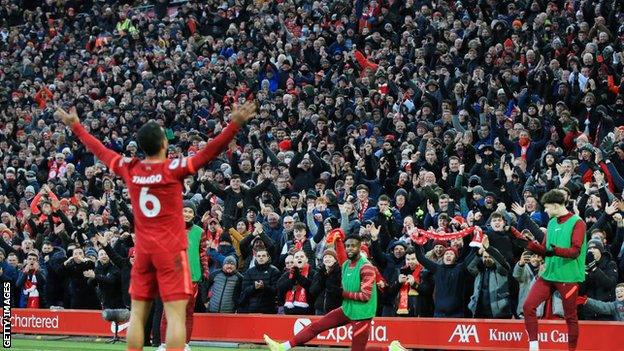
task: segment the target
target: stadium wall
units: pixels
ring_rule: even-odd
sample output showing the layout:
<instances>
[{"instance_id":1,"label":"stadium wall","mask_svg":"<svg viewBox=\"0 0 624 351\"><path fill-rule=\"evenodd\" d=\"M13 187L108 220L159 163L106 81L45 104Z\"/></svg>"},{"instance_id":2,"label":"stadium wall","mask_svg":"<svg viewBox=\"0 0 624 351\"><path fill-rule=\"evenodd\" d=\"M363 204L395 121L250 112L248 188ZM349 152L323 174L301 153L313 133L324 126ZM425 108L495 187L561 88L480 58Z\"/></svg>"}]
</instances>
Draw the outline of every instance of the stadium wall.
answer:
<instances>
[{"instance_id":1,"label":"stadium wall","mask_svg":"<svg viewBox=\"0 0 624 351\"><path fill-rule=\"evenodd\" d=\"M386 344L393 340L400 340L406 347L457 350L526 350L527 338L522 320L449 319L441 318L375 318L370 339L373 343ZM265 333L278 340L284 340L299 332L304 327L319 317L312 316L296 316L239 314L195 314L193 340L239 342L263 343L262 337ZM100 311L66 310L12 309L11 325L13 333L52 335L94 336L109 337L113 335L114 327L112 323L104 321ZM581 334L578 349L587 351L600 350L624 350L624 323L584 321L580 323ZM540 350L567 350L567 327L563 321L540 321ZM340 327L321 334L310 343L318 345L345 346L350 343L351 327ZM127 323L120 325L121 335L125 333Z\"/></svg>"}]
</instances>

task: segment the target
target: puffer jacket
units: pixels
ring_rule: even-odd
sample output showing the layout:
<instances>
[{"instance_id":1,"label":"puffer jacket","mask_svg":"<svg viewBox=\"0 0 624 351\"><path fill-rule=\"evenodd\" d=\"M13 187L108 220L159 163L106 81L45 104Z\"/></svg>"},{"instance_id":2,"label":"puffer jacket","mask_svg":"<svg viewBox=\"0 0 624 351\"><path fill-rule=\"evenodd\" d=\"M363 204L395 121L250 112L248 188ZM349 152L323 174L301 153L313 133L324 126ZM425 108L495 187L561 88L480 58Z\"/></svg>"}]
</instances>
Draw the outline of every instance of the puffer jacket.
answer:
<instances>
[{"instance_id":1,"label":"puffer jacket","mask_svg":"<svg viewBox=\"0 0 624 351\"><path fill-rule=\"evenodd\" d=\"M243 277L239 272L233 272L229 275L221 270L210 275L207 284L209 292L208 312L215 313L233 313L237 310L238 298L240 294L242 285Z\"/></svg>"}]
</instances>

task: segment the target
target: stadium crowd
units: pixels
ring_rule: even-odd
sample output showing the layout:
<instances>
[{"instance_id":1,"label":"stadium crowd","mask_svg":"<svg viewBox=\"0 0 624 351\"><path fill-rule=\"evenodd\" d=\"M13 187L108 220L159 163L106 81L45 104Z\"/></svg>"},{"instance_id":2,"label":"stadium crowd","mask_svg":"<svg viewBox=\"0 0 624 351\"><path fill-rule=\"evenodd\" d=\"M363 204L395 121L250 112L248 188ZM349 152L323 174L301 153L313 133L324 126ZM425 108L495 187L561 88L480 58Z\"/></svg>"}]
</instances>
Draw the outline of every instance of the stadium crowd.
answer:
<instances>
[{"instance_id":1,"label":"stadium crowd","mask_svg":"<svg viewBox=\"0 0 624 351\"><path fill-rule=\"evenodd\" d=\"M128 285L133 258L133 216L124 184L82 147L53 113L57 106L76 105L83 124L110 148L128 157L141 157L133 133L150 118L161 123L170 142L170 158L193 155L228 124L232 105L255 99L260 111L216 163L184 181L186 206L195 210L195 222L203 228L202 251L203 277L196 310L210 312L322 314L341 304L340 267L345 233L358 233L365 239L367 255L378 269L379 316L522 318L522 304L543 263L543 257L526 249L525 234L541 239L549 219L540 206L540 196L555 187L566 193L569 209L587 222L586 278L578 302L582 319L624 320L624 60L624 5L618 0L532 0L280 1L248 0L135 3L111 1L35 1L3 0L0 4L0 264L1 280L13 283L15 307L99 309L129 307ZM472 248L473 234L449 240L415 240L416 227L441 236L479 226L487 238L481 248ZM555 295L539 312L544 319L562 317L561 301Z\"/></svg>"}]
</instances>

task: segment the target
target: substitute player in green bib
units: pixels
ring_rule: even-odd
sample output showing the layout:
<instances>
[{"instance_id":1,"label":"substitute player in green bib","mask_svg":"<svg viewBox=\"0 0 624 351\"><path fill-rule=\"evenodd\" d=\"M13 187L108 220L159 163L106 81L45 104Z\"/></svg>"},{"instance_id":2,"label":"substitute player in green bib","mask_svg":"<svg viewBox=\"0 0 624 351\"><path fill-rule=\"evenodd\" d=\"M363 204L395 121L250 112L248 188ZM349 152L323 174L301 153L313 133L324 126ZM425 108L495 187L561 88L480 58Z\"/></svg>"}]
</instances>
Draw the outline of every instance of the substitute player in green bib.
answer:
<instances>
[{"instance_id":1,"label":"substitute player in green bib","mask_svg":"<svg viewBox=\"0 0 624 351\"><path fill-rule=\"evenodd\" d=\"M367 259L360 254L361 240L359 236L349 236L344 243L348 259L343 265L342 271L343 302L341 307L333 310L317 321L309 325L287 342L281 343L274 341L265 334L264 338L271 351L285 351L297 346L304 344L326 330L333 328L350 324L352 328L352 345L351 350L358 351L398 351L405 350L398 341L394 341L387 347L371 346L366 346L369 338L371 323L377 308L377 289L375 281L375 269Z\"/></svg>"},{"instance_id":2,"label":"substitute player in green bib","mask_svg":"<svg viewBox=\"0 0 624 351\"><path fill-rule=\"evenodd\" d=\"M545 268L532 287L523 306L526 328L529 338L529 350L534 351L539 350L538 337L538 326L536 310L539 305L550 297L555 290L559 292L563 301L564 315L568 328L568 350L576 350L579 332L576 303L580 283L585 280L585 254L587 247L585 236L586 224L580 217L568 211L565 205L565 195L562 191L555 189L544 194L542 201L545 211L551 219L548 224L547 231L542 243L538 243L530 233L525 236L529 241L527 248L536 253L545 256Z\"/></svg>"},{"instance_id":3,"label":"substitute player in green bib","mask_svg":"<svg viewBox=\"0 0 624 351\"><path fill-rule=\"evenodd\" d=\"M188 247L187 251L188 257L188 263L190 270L193 292L188 301L186 311L186 342L184 350L191 350L188 344L191 338L193 326L193 314L195 307L196 298L198 293L198 285L202 278L202 272L203 270L201 262L201 244L203 232L202 228L194 223L194 219L197 213L196 206L190 199L183 202L183 217L187 231L188 241ZM167 319L163 310L160 327L161 343L157 351L162 351L166 350L166 337Z\"/></svg>"}]
</instances>

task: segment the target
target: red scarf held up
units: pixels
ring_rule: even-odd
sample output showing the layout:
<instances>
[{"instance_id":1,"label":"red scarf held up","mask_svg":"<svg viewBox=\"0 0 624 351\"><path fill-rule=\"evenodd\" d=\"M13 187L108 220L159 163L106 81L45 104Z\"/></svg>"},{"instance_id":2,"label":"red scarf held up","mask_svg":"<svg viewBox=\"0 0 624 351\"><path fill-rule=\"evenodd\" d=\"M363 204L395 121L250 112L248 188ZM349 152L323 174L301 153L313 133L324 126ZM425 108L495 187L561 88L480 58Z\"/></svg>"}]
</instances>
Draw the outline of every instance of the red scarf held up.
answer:
<instances>
[{"instance_id":1,"label":"red scarf held up","mask_svg":"<svg viewBox=\"0 0 624 351\"><path fill-rule=\"evenodd\" d=\"M420 245L426 243L427 239L439 240L448 241L459 238L462 238L472 233L475 229L474 225L473 227L469 227L459 231L451 233L439 233L427 231L422 229L416 228L410 233L411 240L415 242Z\"/></svg>"},{"instance_id":2,"label":"red scarf held up","mask_svg":"<svg viewBox=\"0 0 624 351\"><path fill-rule=\"evenodd\" d=\"M284 307L289 308L299 307L304 308L308 308L307 296L306 292L304 288L298 284L295 284L292 289L288 290L285 295L285 302ZM310 265L306 264L301 268L300 273L302 276L307 277L309 273L309 266ZM289 272L289 279L294 279L294 271Z\"/></svg>"},{"instance_id":3,"label":"red scarf held up","mask_svg":"<svg viewBox=\"0 0 624 351\"><path fill-rule=\"evenodd\" d=\"M415 296L419 294L415 289L411 288L410 284L406 280L401 286L399 293L399 302L397 312L398 315L405 315L409 313L408 302L408 296ZM420 275L423 268L419 263L411 274L414 279L415 284L420 284L421 279Z\"/></svg>"}]
</instances>

